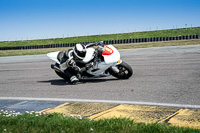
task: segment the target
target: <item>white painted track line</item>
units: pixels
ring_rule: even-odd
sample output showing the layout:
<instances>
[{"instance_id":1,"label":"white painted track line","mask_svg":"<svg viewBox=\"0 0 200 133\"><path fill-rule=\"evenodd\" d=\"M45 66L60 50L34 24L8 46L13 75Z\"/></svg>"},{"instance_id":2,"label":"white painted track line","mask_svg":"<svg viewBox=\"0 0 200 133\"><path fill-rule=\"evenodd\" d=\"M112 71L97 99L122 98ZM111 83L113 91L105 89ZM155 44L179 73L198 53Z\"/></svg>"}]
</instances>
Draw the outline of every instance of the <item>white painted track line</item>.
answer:
<instances>
[{"instance_id":1,"label":"white painted track line","mask_svg":"<svg viewBox=\"0 0 200 133\"><path fill-rule=\"evenodd\" d=\"M86 102L103 103L110 103L127 104L140 105L157 106L175 107L182 108L189 108L200 109L200 105L196 105L182 104L178 104L162 103L146 102L129 101L125 101L109 100L100 100L84 99L71 99L55 98L38 98L22 97L0 97L0 100L19 100L36 101L55 101L72 102Z\"/></svg>"}]
</instances>

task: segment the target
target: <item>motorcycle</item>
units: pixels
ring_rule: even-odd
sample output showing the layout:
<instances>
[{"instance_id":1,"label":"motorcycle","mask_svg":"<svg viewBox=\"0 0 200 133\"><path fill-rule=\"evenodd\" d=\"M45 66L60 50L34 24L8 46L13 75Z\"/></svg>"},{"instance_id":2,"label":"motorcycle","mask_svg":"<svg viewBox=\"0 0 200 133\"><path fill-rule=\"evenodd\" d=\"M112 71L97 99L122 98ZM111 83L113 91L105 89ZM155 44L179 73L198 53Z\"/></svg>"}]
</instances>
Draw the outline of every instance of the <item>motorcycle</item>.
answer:
<instances>
[{"instance_id":1,"label":"motorcycle","mask_svg":"<svg viewBox=\"0 0 200 133\"><path fill-rule=\"evenodd\" d=\"M127 79L131 77L133 73L133 70L130 65L120 59L120 54L118 50L112 45L104 45L102 54L100 56L102 57L98 57L97 61L95 61L94 66L88 69L84 70L80 73L79 74L78 78L80 79L91 78L95 78L111 76L111 75L119 79ZM69 79L65 73L60 70L60 62L64 53L65 52L59 51L55 52L52 52L47 54L48 57L52 60L56 62L56 63L51 65L51 67L55 72L57 75L66 80L70 80ZM91 47L86 48L86 55L83 61L85 64L90 62L94 61L95 56L97 52L98 47L100 47L98 44L97 48Z\"/></svg>"}]
</instances>

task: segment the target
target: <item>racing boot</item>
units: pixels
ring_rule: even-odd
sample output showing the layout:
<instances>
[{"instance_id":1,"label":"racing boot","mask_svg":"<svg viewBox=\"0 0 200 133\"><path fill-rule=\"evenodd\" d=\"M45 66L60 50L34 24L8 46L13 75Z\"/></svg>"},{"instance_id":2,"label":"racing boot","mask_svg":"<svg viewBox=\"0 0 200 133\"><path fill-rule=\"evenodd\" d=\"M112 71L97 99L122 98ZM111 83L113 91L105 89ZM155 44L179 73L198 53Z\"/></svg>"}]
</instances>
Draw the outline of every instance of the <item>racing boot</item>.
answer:
<instances>
[{"instance_id":1,"label":"racing boot","mask_svg":"<svg viewBox=\"0 0 200 133\"><path fill-rule=\"evenodd\" d=\"M77 85L79 80L76 76L72 76L70 79L71 83L75 85Z\"/></svg>"}]
</instances>

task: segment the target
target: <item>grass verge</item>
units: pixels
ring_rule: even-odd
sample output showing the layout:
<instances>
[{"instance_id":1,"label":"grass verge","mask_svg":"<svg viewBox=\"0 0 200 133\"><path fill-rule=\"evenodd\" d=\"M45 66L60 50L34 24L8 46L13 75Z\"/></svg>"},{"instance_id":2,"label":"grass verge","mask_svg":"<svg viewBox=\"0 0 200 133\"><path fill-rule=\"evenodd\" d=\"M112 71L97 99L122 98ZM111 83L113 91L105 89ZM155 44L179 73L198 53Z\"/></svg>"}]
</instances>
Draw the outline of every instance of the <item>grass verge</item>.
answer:
<instances>
[{"instance_id":1,"label":"grass verge","mask_svg":"<svg viewBox=\"0 0 200 133\"><path fill-rule=\"evenodd\" d=\"M143 38L162 37L178 36L183 35L190 35L199 34L200 32L200 27L194 27L192 28L173 29L167 30L159 30L155 31L137 32L128 33L116 34L111 34L99 35L85 36L73 37L63 38L47 39L33 40L15 41L8 41L0 42L0 47L5 47L18 46L22 46L41 45L54 44L69 43L88 42L98 41L107 40L118 40L122 39L139 38Z\"/></svg>"},{"instance_id":2,"label":"grass verge","mask_svg":"<svg viewBox=\"0 0 200 133\"><path fill-rule=\"evenodd\" d=\"M64 48L54 48L40 49L34 49L20 50L4 50L0 51L0 57L11 56L15 56L30 55L35 55L42 54L46 54L50 52L60 51L64 51L70 48L71 47L66 47Z\"/></svg>"},{"instance_id":3,"label":"grass verge","mask_svg":"<svg viewBox=\"0 0 200 133\"><path fill-rule=\"evenodd\" d=\"M170 41L156 42L140 43L124 44L115 44L114 46L118 49L123 49L140 48L155 47L168 46L172 46L187 45L191 45L200 44L200 39L193 39L189 40L184 40ZM57 51L64 51L68 49L69 49L69 47L66 47L62 48L56 48L40 49L36 49L20 50L1 50L0 53L0 57L7 56L12 56L29 55L45 54L47 53Z\"/></svg>"},{"instance_id":4,"label":"grass verge","mask_svg":"<svg viewBox=\"0 0 200 133\"><path fill-rule=\"evenodd\" d=\"M154 124L139 123L135 123L134 120L131 120L127 118L118 118L106 119L98 120L98 121L87 119L89 118L75 117L65 116L61 114L55 113L46 115L42 114L32 113L27 113L22 115L10 114L6 112L7 113L0 113L0 132L7 132L20 133L24 132L33 133L55 133L53 132L63 133L67 132L68 133L106 133L135 133L133 132L142 133L199 133L200 131L200 130L196 129L179 127L170 126L163 124L154 123Z\"/></svg>"}]
</instances>

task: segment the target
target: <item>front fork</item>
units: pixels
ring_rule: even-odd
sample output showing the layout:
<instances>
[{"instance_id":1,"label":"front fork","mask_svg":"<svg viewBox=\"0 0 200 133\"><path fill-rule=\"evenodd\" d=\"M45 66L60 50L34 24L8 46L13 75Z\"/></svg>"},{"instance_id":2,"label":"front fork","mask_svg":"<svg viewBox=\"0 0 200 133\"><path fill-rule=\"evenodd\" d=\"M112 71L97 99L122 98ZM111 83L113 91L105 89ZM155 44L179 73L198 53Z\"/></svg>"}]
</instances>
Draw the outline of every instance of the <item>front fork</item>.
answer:
<instances>
[{"instance_id":1,"label":"front fork","mask_svg":"<svg viewBox=\"0 0 200 133\"><path fill-rule=\"evenodd\" d=\"M117 66L118 65L122 63L122 62L121 58L119 61L118 59L118 62L114 64L111 68L115 73L119 73L119 70Z\"/></svg>"}]
</instances>

